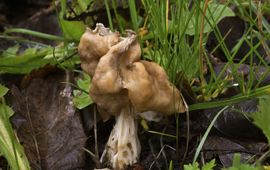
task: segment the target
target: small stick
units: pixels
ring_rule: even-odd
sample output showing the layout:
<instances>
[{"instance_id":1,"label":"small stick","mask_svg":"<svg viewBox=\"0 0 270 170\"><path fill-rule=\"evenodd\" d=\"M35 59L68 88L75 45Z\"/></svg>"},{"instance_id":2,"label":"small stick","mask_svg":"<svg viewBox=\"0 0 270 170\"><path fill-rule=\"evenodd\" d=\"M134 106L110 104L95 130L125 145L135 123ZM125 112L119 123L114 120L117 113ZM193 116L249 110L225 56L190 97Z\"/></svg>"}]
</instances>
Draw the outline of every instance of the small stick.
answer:
<instances>
[{"instance_id":1,"label":"small stick","mask_svg":"<svg viewBox=\"0 0 270 170\"><path fill-rule=\"evenodd\" d=\"M96 114L97 116L96 110L96 106L94 106L94 131L95 145L95 156L97 160L99 160L98 146L97 135L97 121ZM100 169L101 165L99 161L96 161L96 165L98 169L99 167Z\"/></svg>"},{"instance_id":2,"label":"small stick","mask_svg":"<svg viewBox=\"0 0 270 170\"><path fill-rule=\"evenodd\" d=\"M181 96L185 107L186 109L186 116L187 126L186 139L187 137L186 142L186 146L184 155L182 161L184 162L186 158L188 152L189 146L190 133L190 129L189 114L189 108L183 96L182 97L182 93Z\"/></svg>"}]
</instances>

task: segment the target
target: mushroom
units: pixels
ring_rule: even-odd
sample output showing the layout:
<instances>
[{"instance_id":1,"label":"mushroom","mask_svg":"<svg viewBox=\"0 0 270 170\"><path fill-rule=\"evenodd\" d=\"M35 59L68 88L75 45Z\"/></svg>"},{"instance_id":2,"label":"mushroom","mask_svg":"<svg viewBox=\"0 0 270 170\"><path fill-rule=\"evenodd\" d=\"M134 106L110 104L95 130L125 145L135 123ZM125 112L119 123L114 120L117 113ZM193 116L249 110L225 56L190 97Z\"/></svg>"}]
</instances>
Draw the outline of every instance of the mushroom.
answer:
<instances>
[{"instance_id":1,"label":"mushroom","mask_svg":"<svg viewBox=\"0 0 270 170\"><path fill-rule=\"evenodd\" d=\"M80 53L81 65L82 69L91 76L93 76L100 57L105 55L108 51L110 47L116 44L120 41L120 34L117 32L113 33L107 28L105 28L103 24L98 23L95 30L90 30L92 29L87 28L86 32L82 35L78 49Z\"/></svg>"},{"instance_id":2,"label":"mushroom","mask_svg":"<svg viewBox=\"0 0 270 170\"><path fill-rule=\"evenodd\" d=\"M82 69L92 77L92 84L89 93L93 100L97 105L99 112L105 120L111 115L115 116L116 123L111 133L105 148L104 152L111 166L115 169L122 169L137 162L140 154L140 145L137 133L137 113L143 112L148 113L156 112L168 115L178 112L185 112L186 108L183 102L182 96L180 92L173 84L169 82L168 78L164 69L157 64L152 62L141 60L141 50L135 33L129 29L127 32L127 37L120 37L119 32L112 32L101 24L97 24L96 29L92 30L88 29L81 38L79 46L79 52L81 59L81 63Z\"/></svg>"}]
</instances>

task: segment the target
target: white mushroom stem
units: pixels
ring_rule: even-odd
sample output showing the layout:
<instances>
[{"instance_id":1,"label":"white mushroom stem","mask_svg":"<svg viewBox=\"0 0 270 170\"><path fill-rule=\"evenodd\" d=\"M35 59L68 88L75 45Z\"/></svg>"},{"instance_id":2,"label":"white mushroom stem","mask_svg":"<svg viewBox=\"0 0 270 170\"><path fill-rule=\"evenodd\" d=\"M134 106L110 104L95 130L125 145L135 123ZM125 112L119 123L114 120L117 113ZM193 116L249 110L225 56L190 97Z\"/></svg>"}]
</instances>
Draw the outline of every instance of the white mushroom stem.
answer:
<instances>
[{"instance_id":1,"label":"white mushroom stem","mask_svg":"<svg viewBox=\"0 0 270 170\"><path fill-rule=\"evenodd\" d=\"M126 164L127 165L131 165L137 162L138 161L141 149L140 143L138 139L137 130L137 125L136 116L132 109L128 108L124 108L118 116L116 116L116 123L111 133L109 138L105 149L103 155L107 154L107 158L114 169L118 169L120 170L125 169Z\"/></svg>"}]
</instances>

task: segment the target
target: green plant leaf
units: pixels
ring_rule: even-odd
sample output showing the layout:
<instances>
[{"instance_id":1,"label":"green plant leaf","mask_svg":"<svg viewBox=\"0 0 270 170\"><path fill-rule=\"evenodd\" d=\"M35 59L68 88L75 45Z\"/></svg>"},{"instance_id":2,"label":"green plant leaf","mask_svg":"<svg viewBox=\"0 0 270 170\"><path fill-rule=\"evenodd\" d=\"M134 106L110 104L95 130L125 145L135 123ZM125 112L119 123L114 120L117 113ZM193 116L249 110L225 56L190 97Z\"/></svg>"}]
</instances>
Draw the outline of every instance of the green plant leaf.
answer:
<instances>
[{"instance_id":1,"label":"green plant leaf","mask_svg":"<svg viewBox=\"0 0 270 170\"><path fill-rule=\"evenodd\" d=\"M8 91L9 89L4 86L1 84L0 85L0 98L4 96Z\"/></svg>"},{"instance_id":2,"label":"green plant leaf","mask_svg":"<svg viewBox=\"0 0 270 170\"><path fill-rule=\"evenodd\" d=\"M73 102L76 108L81 109L82 109L88 106L93 103L89 95L89 94L86 93L79 90L75 90L73 91L74 99L73 97Z\"/></svg>"},{"instance_id":3,"label":"green plant leaf","mask_svg":"<svg viewBox=\"0 0 270 170\"><path fill-rule=\"evenodd\" d=\"M94 1L92 0L77 0L79 6L82 11L86 11L89 4L90 4Z\"/></svg>"},{"instance_id":4,"label":"green plant leaf","mask_svg":"<svg viewBox=\"0 0 270 170\"><path fill-rule=\"evenodd\" d=\"M241 155L239 154L235 154L233 159L233 163L232 167L222 169L225 170L260 170L264 169L260 166L256 166L256 167L252 165L250 165L246 163L241 163Z\"/></svg>"},{"instance_id":5,"label":"green plant leaf","mask_svg":"<svg viewBox=\"0 0 270 170\"><path fill-rule=\"evenodd\" d=\"M215 161L214 159L212 160L209 162L208 162L204 165L203 165L201 169L204 170L213 170L213 169L215 166ZM198 162L194 162L196 163L185 165L184 166L184 170L200 170Z\"/></svg>"},{"instance_id":6,"label":"green plant leaf","mask_svg":"<svg viewBox=\"0 0 270 170\"><path fill-rule=\"evenodd\" d=\"M73 90L73 103L76 108L81 109L82 109L88 106L93 103L93 102L88 93L90 87L91 81L90 77L86 74L84 72L82 79L78 79L77 81L77 85L79 89L80 90Z\"/></svg>"},{"instance_id":7,"label":"green plant leaf","mask_svg":"<svg viewBox=\"0 0 270 170\"><path fill-rule=\"evenodd\" d=\"M213 170L213 169L215 166L215 159L211 160L210 162L207 162L204 166L203 164L202 170Z\"/></svg>"},{"instance_id":8,"label":"green plant leaf","mask_svg":"<svg viewBox=\"0 0 270 170\"><path fill-rule=\"evenodd\" d=\"M85 31L86 27L82 21L69 21L64 19L64 17L66 10L66 0L61 0L61 9L60 13L59 18L60 25L65 38L69 40L75 41L79 41L80 39L80 38Z\"/></svg>"},{"instance_id":9,"label":"green plant leaf","mask_svg":"<svg viewBox=\"0 0 270 170\"><path fill-rule=\"evenodd\" d=\"M228 7L224 5L220 4L213 3L209 3L208 6L208 8L206 12L205 17L204 29L203 33L206 33L212 31L212 26L216 25L220 20L226 17L233 16L235 16L234 12ZM190 35L194 35L195 33L195 17L192 17L188 25L188 27L186 31L186 34ZM204 8L202 7L201 7L202 10ZM202 5L203 6L203 2Z\"/></svg>"},{"instance_id":10,"label":"green plant leaf","mask_svg":"<svg viewBox=\"0 0 270 170\"><path fill-rule=\"evenodd\" d=\"M16 56L17 53L20 47L19 45L15 45L15 46L10 47L3 52L2 56L8 57L12 57Z\"/></svg>"},{"instance_id":11,"label":"green plant leaf","mask_svg":"<svg viewBox=\"0 0 270 170\"><path fill-rule=\"evenodd\" d=\"M23 148L20 144L16 136L9 120L10 116L14 115L14 111L8 106L4 103L4 100L1 100L0 107L0 153L6 158L11 169L16 170L30 170L30 166L26 156L24 152ZM1 86L0 85L0 89L4 89L5 92L7 90Z\"/></svg>"},{"instance_id":12,"label":"green plant leaf","mask_svg":"<svg viewBox=\"0 0 270 170\"><path fill-rule=\"evenodd\" d=\"M63 19L60 19L60 22L64 36L68 39L71 40L69 39L73 40L78 41L80 40L80 38L85 31L85 27L86 28L84 24L80 21L67 21Z\"/></svg>"},{"instance_id":13,"label":"green plant leaf","mask_svg":"<svg viewBox=\"0 0 270 170\"><path fill-rule=\"evenodd\" d=\"M270 95L268 95L261 97L259 100L258 108L258 112L256 112L252 114L252 117L254 121L253 123L261 129L266 137L267 137L269 145L270 143L270 112L269 108L270 102Z\"/></svg>"},{"instance_id":14,"label":"green plant leaf","mask_svg":"<svg viewBox=\"0 0 270 170\"><path fill-rule=\"evenodd\" d=\"M39 50L37 50L29 48L22 53L13 57L3 56L0 57L0 73L4 73L21 74L25 74L30 72L34 69L40 68L40 67L50 63L50 64L54 64L56 63L55 59L51 58L52 59L43 59L45 55L52 52L53 51L51 47L47 48L46 48Z\"/></svg>"},{"instance_id":15,"label":"green plant leaf","mask_svg":"<svg viewBox=\"0 0 270 170\"><path fill-rule=\"evenodd\" d=\"M184 166L184 170L200 170L198 166L199 166L197 162L194 162L196 163L185 165Z\"/></svg>"},{"instance_id":16,"label":"green plant leaf","mask_svg":"<svg viewBox=\"0 0 270 170\"><path fill-rule=\"evenodd\" d=\"M173 170L173 161L171 160L170 159L169 170Z\"/></svg>"},{"instance_id":17,"label":"green plant leaf","mask_svg":"<svg viewBox=\"0 0 270 170\"><path fill-rule=\"evenodd\" d=\"M52 47L48 47L40 49L34 48L27 48L26 50L19 54L13 57L9 57L4 55L5 54L4 52L0 58L0 73L22 74L26 74L30 72L34 69L37 69L47 64L56 65L58 65L67 68L73 68L75 64L79 64L80 63L79 56L75 54L75 47L73 46L68 46L64 47L58 47L54 48Z\"/></svg>"}]
</instances>

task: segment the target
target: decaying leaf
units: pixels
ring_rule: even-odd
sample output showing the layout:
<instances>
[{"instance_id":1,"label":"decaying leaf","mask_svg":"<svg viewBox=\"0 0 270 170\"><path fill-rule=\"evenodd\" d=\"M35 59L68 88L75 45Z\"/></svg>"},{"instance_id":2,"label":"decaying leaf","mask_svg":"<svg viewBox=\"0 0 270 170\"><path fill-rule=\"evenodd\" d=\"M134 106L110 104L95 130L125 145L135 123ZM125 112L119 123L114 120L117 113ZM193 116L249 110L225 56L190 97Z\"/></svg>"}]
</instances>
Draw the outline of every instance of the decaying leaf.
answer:
<instances>
[{"instance_id":1,"label":"decaying leaf","mask_svg":"<svg viewBox=\"0 0 270 170\"><path fill-rule=\"evenodd\" d=\"M64 169L62 170L80 168L84 166L84 153L83 149L86 139L80 120L79 116L72 104L72 90L70 85L62 82L68 82L70 79L70 74L59 71L50 76L45 76L41 78L34 77L25 88L20 91L15 87L11 90L15 99L15 108L16 114L22 115L20 116L27 120L21 124L17 130L18 136L24 147L28 158L29 158L32 169Z\"/></svg>"}]
</instances>

